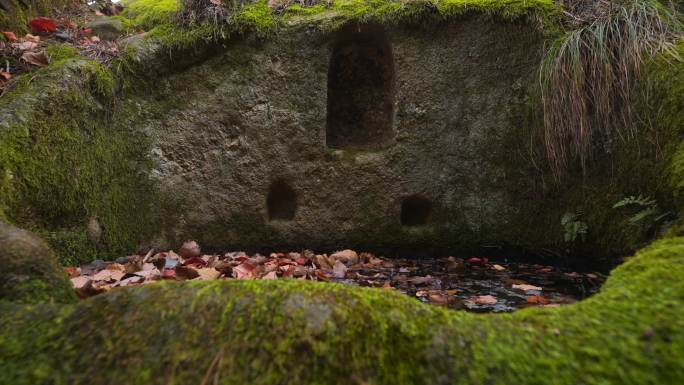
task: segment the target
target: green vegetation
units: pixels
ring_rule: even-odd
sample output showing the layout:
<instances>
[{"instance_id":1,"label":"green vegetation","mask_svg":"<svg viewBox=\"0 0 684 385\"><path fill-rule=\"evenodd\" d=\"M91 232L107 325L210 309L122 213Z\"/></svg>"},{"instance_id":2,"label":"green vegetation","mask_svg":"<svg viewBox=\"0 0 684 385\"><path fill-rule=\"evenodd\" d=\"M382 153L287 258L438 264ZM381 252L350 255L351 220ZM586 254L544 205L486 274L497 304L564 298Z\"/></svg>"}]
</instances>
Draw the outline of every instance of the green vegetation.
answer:
<instances>
[{"instance_id":1,"label":"green vegetation","mask_svg":"<svg viewBox=\"0 0 684 385\"><path fill-rule=\"evenodd\" d=\"M123 288L68 306L41 304L23 306L0 300L0 359L6 363L0 377L0 384L35 384L49 380L55 384L65 384L126 382L131 384L248 383L346 384L355 382L378 384L576 384L578 377L586 384L677 384L684 374L681 358L684 352L684 237L657 241L614 271L600 293L580 303L559 308L529 309L506 315L478 315L424 305L411 298L387 290L356 288L338 284L312 283L291 280L265 281L166 282L137 288Z\"/></svg>"},{"instance_id":2,"label":"green vegetation","mask_svg":"<svg viewBox=\"0 0 684 385\"><path fill-rule=\"evenodd\" d=\"M0 176L0 212L3 218L46 234L64 261L89 260L98 254L82 253L100 247L112 255L131 250L145 233L146 219L139 218L147 209L149 187L145 179L137 180L134 176L147 166L140 152L143 144L138 141L132 142L124 132L113 129L109 114L112 108L115 82L111 72L95 62L68 58L72 52L67 49L51 50L51 55L64 59L56 60L48 67L22 78L16 87L0 100L0 108L12 112L0 127ZM103 245L94 245L83 236L86 223L93 217L99 218L105 229Z\"/></svg>"}]
</instances>

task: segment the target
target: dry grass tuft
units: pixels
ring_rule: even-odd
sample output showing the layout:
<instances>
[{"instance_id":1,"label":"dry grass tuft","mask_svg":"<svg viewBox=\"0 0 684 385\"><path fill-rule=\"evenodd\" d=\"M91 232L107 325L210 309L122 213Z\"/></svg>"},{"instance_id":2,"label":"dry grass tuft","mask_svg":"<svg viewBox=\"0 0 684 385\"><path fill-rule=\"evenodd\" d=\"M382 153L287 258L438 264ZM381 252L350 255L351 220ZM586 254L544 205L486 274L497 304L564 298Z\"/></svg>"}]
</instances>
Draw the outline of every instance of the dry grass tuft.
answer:
<instances>
[{"instance_id":1,"label":"dry grass tuft","mask_svg":"<svg viewBox=\"0 0 684 385\"><path fill-rule=\"evenodd\" d=\"M636 133L636 118L633 106L636 94L636 84L643 62L656 54L663 52L676 60L681 60L675 49L676 40L682 36L682 23L676 11L652 0L596 1L571 0L566 4L568 24L573 30L552 44L542 64L540 75L544 113L543 136L548 159L554 175L559 181L572 162L579 162L584 172L594 149L598 147L610 152L613 142L633 137Z\"/></svg>"}]
</instances>

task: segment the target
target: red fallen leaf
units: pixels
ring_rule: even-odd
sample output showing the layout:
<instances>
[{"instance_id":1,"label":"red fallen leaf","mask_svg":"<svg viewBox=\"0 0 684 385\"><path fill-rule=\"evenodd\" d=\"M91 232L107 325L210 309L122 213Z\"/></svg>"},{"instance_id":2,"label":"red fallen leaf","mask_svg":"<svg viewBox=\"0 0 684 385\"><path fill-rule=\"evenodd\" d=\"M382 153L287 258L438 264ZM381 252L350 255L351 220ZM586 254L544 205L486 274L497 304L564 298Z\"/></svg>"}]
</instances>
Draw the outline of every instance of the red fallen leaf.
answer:
<instances>
[{"instance_id":1,"label":"red fallen leaf","mask_svg":"<svg viewBox=\"0 0 684 385\"><path fill-rule=\"evenodd\" d=\"M298 265L304 266L306 263L306 259L304 258L298 258L295 260Z\"/></svg>"},{"instance_id":2,"label":"red fallen leaf","mask_svg":"<svg viewBox=\"0 0 684 385\"><path fill-rule=\"evenodd\" d=\"M288 264L286 265L280 266L280 271L282 272L282 276L285 277L291 277L294 275L295 267L296 266Z\"/></svg>"},{"instance_id":3,"label":"red fallen leaf","mask_svg":"<svg viewBox=\"0 0 684 385\"><path fill-rule=\"evenodd\" d=\"M80 276L80 269L77 267L63 267L64 271L68 274L70 278L74 278ZM1 72L0 75L2 74Z\"/></svg>"},{"instance_id":4,"label":"red fallen leaf","mask_svg":"<svg viewBox=\"0 0 684 385\"><path fill-rule=\"evenodd\" d=\"M545 305L549 303L548 299L545 298L541 296L532 295L532 296L527 297L527 303L532 304L540 304Z\"/></svg>"},{"instance_id":5,"label":"red fallen leaf","mask_svg":"<svg viewBox=\"0 0 684 385\"><path fill-rule=\"evenodd\" d=\"M56 31L56 23L53 19L45 17L39 17L32 19L29 23L32 34L48 33L52 33Z\"/></svg>"},{"instance_id":6,"label":"red fallen leaf","mask_svg":"<svg viewBox=\"0 0 684 385\"><path fill-rule=\"evenodd\" d=\"M232 272L234 278L239 279L252 279L256 278L255 270L255 266L248 262L243 262L243 263L233 268Z\"/></svg>"},{"instance_id":7,"label":"red fallen leaf","mask_svg":"<svg viewBox=\"0 0 684 385\"><path fill-rule=\"evenodd\" d=\"M17 39L16 35L12 32L2 32L2 33L6 39L10 42L16 42L17 40Z\"/></svg>"},{"instance_id":8,"label":"red fallen leaf","mask_svg":"<svg viewBox=\"0 0 684 385\"><path fill-rule=\"evenodd\" d=\"M488 262L488 258L484 257L486 258L471 257L473 258L470 258L466 261L470 264L477 265L486 265Z\"/></svg>"},{"instance_id":9,"label":"red fallen leaf","mask_svg":"<svg viewBox=\"0 0 684 385\"><path fill-rule=\"evenodd\" d=\"M182 264L185 266L194 266L203 267L207 265L207 262L200 257L193 257L185 260L186 261Z\"/></svg>"},{"instance_id":10,"label":"red fallen leaf","mask_svg":"<svg viewBox=\"0 0 684 385\"><path fill-rule=\"evenodd\" d=\"M92 29L90 28L84 28L83 30L83 34L86 35L88 35L92 33Z\"/></svg>"},{"instance_id":11,"label":"red fallen leaf","mask_svg":"<svg viewBox=\"0 0 684 385\"><path fill-rule=\"evenodd\" d=\"M328 281L329 279L328 275L324 271L320 270L316 270L315 273L316 278L322 281Z\"/></svg>"}]
</instances>

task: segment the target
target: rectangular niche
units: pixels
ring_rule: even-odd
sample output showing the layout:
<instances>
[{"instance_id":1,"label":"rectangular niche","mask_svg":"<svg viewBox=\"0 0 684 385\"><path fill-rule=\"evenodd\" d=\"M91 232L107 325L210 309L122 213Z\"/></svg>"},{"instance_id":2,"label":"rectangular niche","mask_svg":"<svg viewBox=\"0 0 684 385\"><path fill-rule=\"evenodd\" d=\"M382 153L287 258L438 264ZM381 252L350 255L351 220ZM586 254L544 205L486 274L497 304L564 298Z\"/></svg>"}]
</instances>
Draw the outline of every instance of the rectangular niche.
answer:
<instances>
[{"instance_id":1,"label":"rectangular niche","mask_svg":"<svg viewBox=\"0 0 684 385\"><path fill-rule=\"evenodd\" d=\"M395 81L394 64L391 46L386 33L380 25L372 24L353 24L347 25L337 32L328 72L327 116L326 129L326 143L329 148L342 149L372 149L384 147L394 139L393 129Z\"/></svg>"}]
</instances>

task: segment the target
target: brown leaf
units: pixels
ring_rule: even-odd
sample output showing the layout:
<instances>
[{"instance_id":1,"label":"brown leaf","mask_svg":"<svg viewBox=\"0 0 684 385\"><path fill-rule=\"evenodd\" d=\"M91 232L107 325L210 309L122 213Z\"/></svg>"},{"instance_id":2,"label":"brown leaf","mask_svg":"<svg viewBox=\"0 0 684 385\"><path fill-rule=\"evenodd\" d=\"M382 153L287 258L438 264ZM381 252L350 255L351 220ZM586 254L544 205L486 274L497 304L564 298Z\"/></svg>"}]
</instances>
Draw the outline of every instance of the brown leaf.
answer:
<instances>
[{"instance_id":1,"label":"brown leaf","mask_svg":"<svg viewBox=\"0 0 684 385\"><path fill-rule=\"evenodd\" d=\"M359 257L356 252L352 250L346 249L347 250L338 251L329 256L334 261L339 261L347 265L354 264L358 263Z\"/></svg>"},{"instance_id":2,"label":"brown leaf","mask_svg":"<svg viewBox=\"0 0 684 385\"><path fill-rule=\"evenodd\" d=\"M323 255L315 255L314 260L315 265L320 269L327 270L331 270L332 266L327 258Z\"/></svg>"},{"instance_id":3,"label":"brown leaf","mask_svg":"<svg viewBox=\"0 0 684 385\"><path fill-rule=\"evenodd\" d=\"M180 249L179 248L178 254L182 257L186 259L196 257L200 257L201 253L199 245L193 239L188 241L184 242Z\"/></svg>"},{"instance_id":4,"label":"brown leaf","mask_svg":"<svg viewBox=\"0 0 684 385\"><path fill-rule=\"evenodd\" d=\"M199 277L199 275L198 271L191 267L178 265L175 269L176 275L176 277L182 279L186 280L193 279Z\"/></svg>"},{"instance_id":5,"label":"brown leaf","mask_svg":"<svg viewBox=\"0 0 684 385\"><path fill-rule=\"evenodd\" d=\"M438 293L433 293L428 296L430 302L431 302L439 304L447 304L448 300L448 297L442 294Z\"/></svg>"},{"instance_id":6,"label":"brown leaf","mask_svg":"<svg viewBox=\"0 0 684 385\"><path fill-rule=\"evenodd\" d=\"M37 52L32 52L28 51L23 53L21 59L28 63L41 67L49 65L49 59L44 50Z\"/></svg>"},{"instance_id":7,"label":"brown leaf","mask_svg":"<svg viewBox=\"0 0 684 385\"><path fill-rule=\"evenodd\" d=\"M26 34L22 39L24 40L22 41L27 41L35 43L39 43L40 42L40 38L39 36L35 36L31 34Z\"/></svg>"},{"instance_id":8,"label":"brown leaf","mask_svg":"<svg viewBox=\"0 0 684 385\"><path fill-rule=\"evenodd\" d=\"M497 303L497 299L491 295L485 295L483 296L479 296L471 297L471 299L470 300L478 304L485 305L492 305Z\"/></svg>"},{"instance_id":9,"label":"brown leaf","mask_svg":"<svg viewBox=\"0 0 684 385\"><path fill-rule=\"evenodd\" d=\"M424 277L419 276L411 278L407 281L415 285L423 285L429 283L433 280L433 276L428 275Z\"/></svg>"},{"instance_id":10,"label":"brown leaf","mask_svg":"<svg viewBox=\"0 0 684 385\"><path fill-rule=\"evenodd\" d=\"M201 280L214 280L220 277L221 273L222 272L220 272L214 268L199 268L201 269L197 269L197 273L198 273Z\"/></svg>"}]
</instances>

